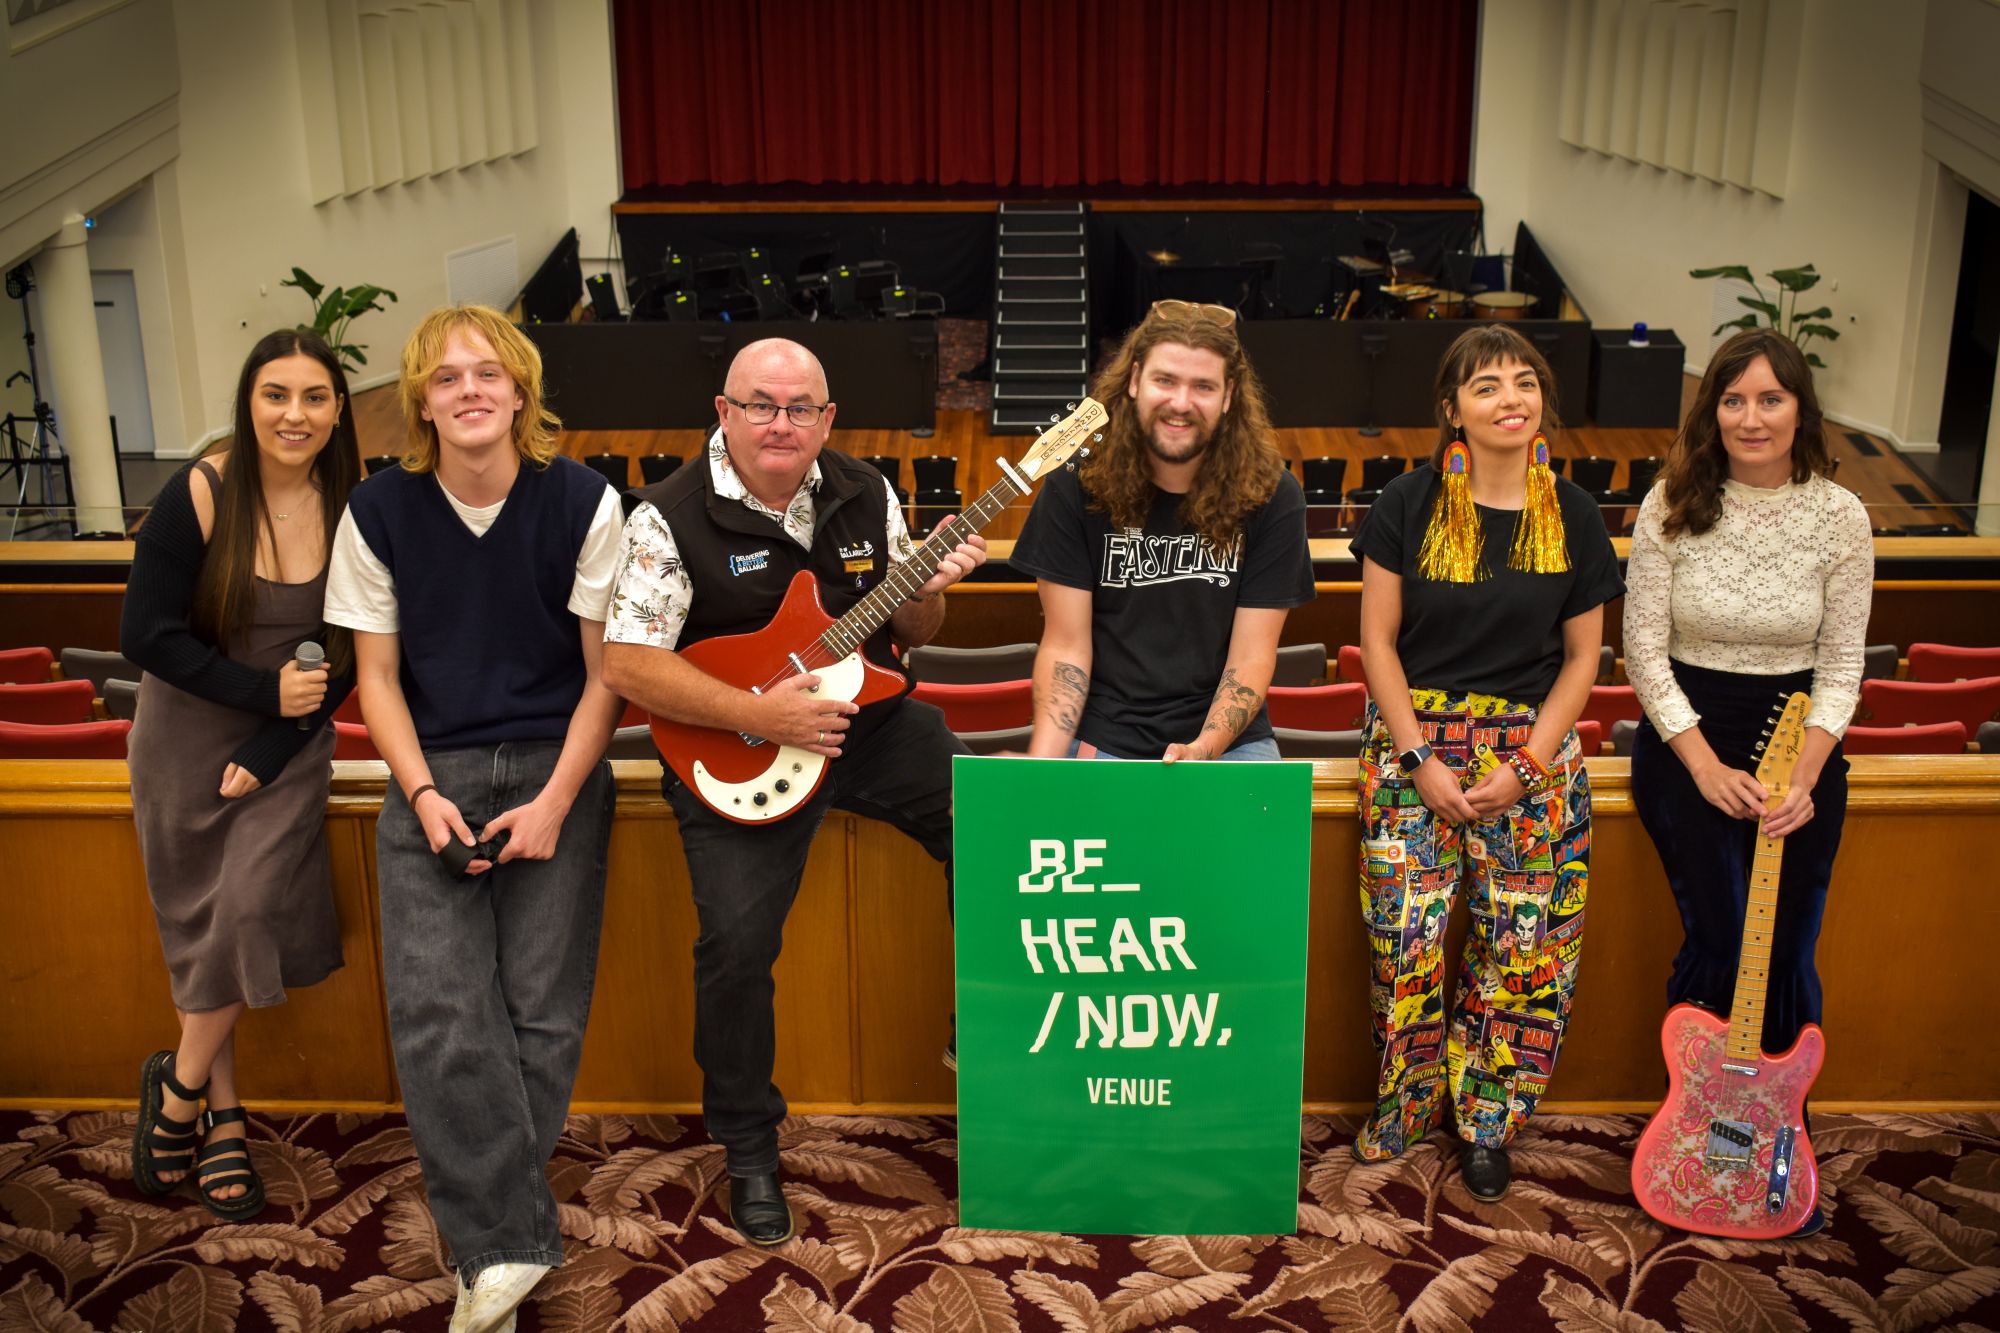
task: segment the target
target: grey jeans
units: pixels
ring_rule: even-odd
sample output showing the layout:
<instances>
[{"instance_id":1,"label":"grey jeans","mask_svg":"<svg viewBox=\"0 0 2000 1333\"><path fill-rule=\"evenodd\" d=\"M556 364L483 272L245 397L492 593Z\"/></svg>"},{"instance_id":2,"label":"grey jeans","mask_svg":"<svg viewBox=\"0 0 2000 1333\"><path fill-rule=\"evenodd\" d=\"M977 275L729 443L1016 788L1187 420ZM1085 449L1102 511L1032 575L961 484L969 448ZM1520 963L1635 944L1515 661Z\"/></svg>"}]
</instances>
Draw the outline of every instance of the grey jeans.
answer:
<instances>
[{"instance_id":1,"label":"grey jeans","mask_svg":"<svg viewBox=\"0 0 2000 1333\"><path fill-rule=\"evenodd\" d=\"M437 860L398 785L390 782L376 829L385 983L397 1073L434 1218L461 1278L470 1284L482 1268L498 1262L562 1263L556 1204L543 1173L565 1123L593 990L599 943L614 788L608 764L600 762L581 787L563 826L552 859L509 861L476 878L451 878ZM435 786L458 807L473 835L500 813L534 799L552 774L562 746L553 741L508 743L425 754Z\"/></svg>"}]
</instances>

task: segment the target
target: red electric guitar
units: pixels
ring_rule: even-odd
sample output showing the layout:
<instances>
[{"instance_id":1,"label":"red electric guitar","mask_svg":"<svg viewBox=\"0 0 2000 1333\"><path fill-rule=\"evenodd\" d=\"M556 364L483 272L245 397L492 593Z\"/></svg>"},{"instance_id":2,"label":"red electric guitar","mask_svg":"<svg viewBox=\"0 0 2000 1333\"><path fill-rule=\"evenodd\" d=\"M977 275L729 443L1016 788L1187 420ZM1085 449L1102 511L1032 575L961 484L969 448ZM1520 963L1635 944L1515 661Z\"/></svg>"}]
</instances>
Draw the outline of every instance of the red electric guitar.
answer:
<instances>
[{"instance_id":1,"label":"red electric guitar","mask_svg":"<svg viewBox=\"0 0 2000 1333\"><path fill-rule=\"evenodd\" d=\"M1687 1002L1673 1007L1664 1020L1662 1042L1670 1079L1669 1094L1640 1137L1632 1168L1633 1191L1647 1212L1666 1224L1689 1231L1741 1239L1770 1239L1794 1233L1818 1202L1817 1164L1803 1124L1803 1104L1824 1060L1824 1037L1819 1026L1807 1023L1788 1052L1770 1056L1761 1050L1771 938L1778 898L1783 840L1759 835L1753 855L1744 933L1729 1021ZM1795 692L1776 721L1756 772L1776 803L1789 788L1810 699Z\"/></svg>"},{"instance_id":2,"label":"red electric guitar","mask_svg":"<svg viewBox=\"0 0 2000 1333\"><path fill-rule=\"evenodd\" d=\"M1045 430L1018 463L999 462L1001 477L948 527L927 540L836 621L823 610L815 577L809 570L796 575L780 608L765 628L748 634L711 638L680 650L687 661L723 682L759 693L792 676L810 673L820 677L815 691L864 705L895 695L904 688L902 676L866 660L860 648L933 575L946 555L969 534L978 533L1012 501L1031 492L1036 481L1077 453L1109 419L1104 405L1088 397L1067 418ZM723 816L747 824L769 823L789 815L814 793L825 775L826 757L740 732L691 725L653 716L651 733L666 763L704 803Z\"/></svg>"}]
</instances>

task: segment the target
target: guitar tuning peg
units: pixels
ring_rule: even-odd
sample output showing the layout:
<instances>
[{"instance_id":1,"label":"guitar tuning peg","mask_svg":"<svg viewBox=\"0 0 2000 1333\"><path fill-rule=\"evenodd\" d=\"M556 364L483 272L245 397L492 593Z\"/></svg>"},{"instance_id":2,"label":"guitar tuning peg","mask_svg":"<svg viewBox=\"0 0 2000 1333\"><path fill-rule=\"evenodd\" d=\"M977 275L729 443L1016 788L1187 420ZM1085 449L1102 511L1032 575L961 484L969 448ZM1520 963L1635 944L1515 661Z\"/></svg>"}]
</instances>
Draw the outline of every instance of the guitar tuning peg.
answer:
<instances>
[{"instance_id":1,"label":"guitar tuning peg","mask_svg":"<svg viewBox=\"0 0 2000 1333\"><path fill-rule=\"evenodd\" d=\"M1087 446L1079 448L1078 453L1080 457L1089 457L1091 453L1091 449Z\"/></svg>"},{"instance_id":2,"label":"guitar tuning peg","mask_svg":"<svg viewBox=\"0 0 2000 1333\"><path fill-rule=\"evenodd\" d=\"M1065 404L1065 410L1073 413L1076 409L1076 405L1073 401Z\"/></svg>"},{"instance_id":3,"label":"guitar tuning peg","mask_svg":"<svg viewBox=\"0 0 2000 1333\"><path fill-rule=\"evenodd\" d=\"M1092 435L1093 442L1102 442L1103 438L1103 433L1099 432Z\"/></svg>"},{"instance_id":4,"label":"guitar tuning peg","mask_svg":"<svg viewBox=\"0 0 2000 1333\"><path fill-rule=\"evenodd\" d=\"M1060 416L1056 414L1051 414L1049 420L1052 424L1060 421Z\"/></svg>"}]
</instances>

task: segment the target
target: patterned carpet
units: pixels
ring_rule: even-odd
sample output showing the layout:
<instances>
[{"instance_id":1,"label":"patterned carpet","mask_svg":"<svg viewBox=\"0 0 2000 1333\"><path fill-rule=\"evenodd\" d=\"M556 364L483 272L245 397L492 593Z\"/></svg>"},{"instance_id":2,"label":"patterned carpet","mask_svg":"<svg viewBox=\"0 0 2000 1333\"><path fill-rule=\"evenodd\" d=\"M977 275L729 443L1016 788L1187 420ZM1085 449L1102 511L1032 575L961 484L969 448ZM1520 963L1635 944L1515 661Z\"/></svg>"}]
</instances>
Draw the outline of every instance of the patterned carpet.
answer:
<instances>
[{"instance_id":1,"label":"patterned carpet","mask_svg":"<svg viewBox=\"0 0 2000 1333\"><path fill-rule=\"evenodd\" d=\"M1516 1186L1501 1205L1474 1204L1434 1138L1391 1164L1362 1168L1349 1157L1347 1123L1307 1119L1298 1235L1128 1238L964 1231L954 1226L954 1123L947 1118L811 1117L786 1123L783 1156L801 1235L772 1253L743 1246L712 1199L722 1163L696 1125L667 1117L575 1116L550 1168L569 1258L523 1306L519 1329L570 1333L777 1330L787 1333L960 1333L965 1330L1332 1330L1338 1333L1468 1330L1994 1330L2000 1320L2000 1115L1815 1116L1832 1225L1813 1240L1747 1245L1667 1233L1633 1205L1626 1181L1637 1116L1539 1116L1515 1145ZM221 1225L185 1192L152 1202L132 1185L129 1114L0 1114L0 1329L327 1332L445 1329L453 1293L405 1125L398 1117L253 1116L253 1147L272 1205L252 1224Z\"/></svg>"}]
</instances>

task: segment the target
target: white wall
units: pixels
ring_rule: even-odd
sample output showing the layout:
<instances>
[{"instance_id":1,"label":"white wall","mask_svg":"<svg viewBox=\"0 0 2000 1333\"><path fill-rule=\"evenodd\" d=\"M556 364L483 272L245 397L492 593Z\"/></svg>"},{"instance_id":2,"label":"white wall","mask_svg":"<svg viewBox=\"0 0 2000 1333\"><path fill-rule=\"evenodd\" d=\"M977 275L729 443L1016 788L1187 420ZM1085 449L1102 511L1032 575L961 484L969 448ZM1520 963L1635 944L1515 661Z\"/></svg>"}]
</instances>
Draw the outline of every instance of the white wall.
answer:
<instances>
[{"instance_id":1,"label":"white wall","mask_svg":"<svg viewBox=\"0 0 2000 1333\"><path fill-rule=\"evenodd\" d=\"M244 351L263 332L304 320L311 312L301 292L278 285L297 264L328 285L378 284L398 292L399 303L356 320L348 337L366 346L367 363L356 388L393 377L399 346L422 313L446 300L446 253L512 235L525 279L572 221L573 209L605 213L619 187L603 142L611 139L608 121L574 125L565 104L610 81L608 0L564 0L532 6L539 145L517 156L314 204L308 179L300 83L289 7L255 0L182 0L175 30L183 73L179 191L192 301L191 327L200 391L188 444L227 429L230 396ZM590 68L586 54L595 51L602 68Z\"/></svg>"},{"instance_id":2,"label":"white wall","mask_svg":"<svg viewBox=\"0 0 2000 1333\"><path fill-rule=\"evenodd\" d=\"M0 8L0 91L4 130L0 130L0 267L10 267L37 249L71 211L85 213L128 189L173 156L179 69L170 55L174 48L174 0L136 0L35 42L31 37L63 16L59 10L16 29Z\"/></svg>"},{"instance_id":3,"label":"white wall","mask_svg":"<svg viewBox=\"0 0 2000 1333\"><path fill-rule=\"evenodd\" d=\"M1918 77L1924 26L1919 7L1865 0L1815 0L1806 6L1787 189L1780 198L1570 147L1556 136L1561 90L1549 75L1563 49L1568 7L1563 0L1487 0L1482 13L1471 186L1485 200L1489 246L1508 246L1517 222L1524 219L1599 328L1641 322L1674 329L1687 346L1691 370L1706 366L1714 324L1712 284L1686 277L1691 268L1743 262L1757 272L1811 262L1827 277L1815 291L1833 309L1843 337L1833 346L1815 345L1829 365L1817 382L1829 411L1854 424L1899 437L1899 365L1918 250L1919 213L1928 207Z\"/></svg>"},{"instance_id":4,"label":"white wall","mask_svg":"<svg viewBox=\"0 0 2000 1333\"><path fill-rule=\"evenodd\" d=\"M519 155L314 204L307 174L308 133L324 127L325 109L306 106L292 6L275 0L137 0L65 33L0 58L8 121L0 140L0 256L31 254L67 210L101 214L90 261L95 269L131 268L137 278L154 419L162 455L185 456L227 429L241 356L261 333L308 319L307 299L279 283L296 264L330 285L380 284L398 292L399 303L358 319L348 336L368 347L357 389L393 377L401 343L424 312L446 300L446 253L512 236L524 280L568 227L577 226L586 256L604 253L611 205L619 194L609 0L537 0L529 7L538 144ZM19 336L17 314L0 316L0 339ZM0 367L21 360L17 344L0 352Z\"/></svg>"}]
</instances>

